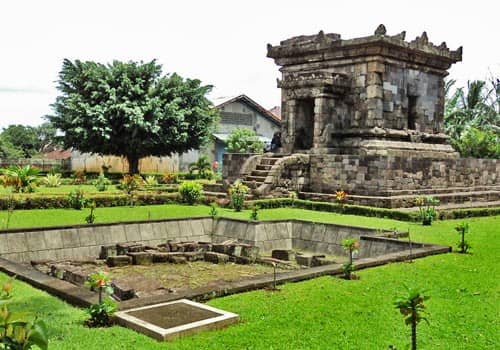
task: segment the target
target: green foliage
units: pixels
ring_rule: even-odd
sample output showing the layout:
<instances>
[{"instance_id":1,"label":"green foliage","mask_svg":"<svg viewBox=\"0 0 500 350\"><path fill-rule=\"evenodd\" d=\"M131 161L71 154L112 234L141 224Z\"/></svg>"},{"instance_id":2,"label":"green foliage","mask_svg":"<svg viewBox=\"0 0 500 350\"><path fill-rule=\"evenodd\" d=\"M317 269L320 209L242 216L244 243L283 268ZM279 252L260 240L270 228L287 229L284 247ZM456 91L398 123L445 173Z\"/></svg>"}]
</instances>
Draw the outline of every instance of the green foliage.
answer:
<instances>
[{"instance_id":1,"label":"green foliage","mask_svg":"<svg viewBox=\"0 0 500 350\"><path fill-rule=\"evenodd\" d=\"M239 179L235 181L233 185L231 185L228 192L230 197L230 206L237 211L241 211L243 208L245 199L245 195L249 193L249 188L245 185L244 185Z\"/></svg>"},{"instance_id":2,"label":"green foliage","mask_svg":"<svg viewBox=\"0 0 500 350\"><path fill-rule=\"evenodd\" d=\"M445 131L451 136L451 145L465 157L492 158L500 158L500 79L496 78L491 78L489 82L479 80L468 82L466 91L462 87L455 90L455 91L450 97L450 90L456 82L452 80L447 82L446 89L446 100L444 121Z\"/></svg>"},{"instance_id":3,"label":"green foliage","mask_svg":"<svg viewBox=\"0 0 500 350\"><path fill-rule=\"evenodd\" d=\"M111 181L103 174L100 174L97 178L97 179L93 181L93 184L97 190L101 192L106 191L109 185L111 185Z\"/></svg>"},{"instance_id":4,"label":"green foliage","mask_svg":"<svg viewBox=\"0 0 500 350\"><path fill-rule=\"evenodd\" d=\"M437 217L437 213L435 209L435 206L439 205L439 201L431 196L426 197L419 197L415 199L415 203L419 208L420 217L423 225L431 225L433 220Z\"/></svg>"},{"instance_id":5,"label":"green foliage","mask_svg":"<svg viewBox=\"0 0 500 350\"><path fill-rule=\"evenodd\" d=\"M142 185L144 181L141 176L136 174L137 175L124 175L118 187L122 190L128 195L130 195Z\"/></svg>"},{"instance_id":6,"label":"green foliage","mask_svg":"<svg viewBox=\"0 0 500 350\"><path fill-rule=\"evenodd\" d=\"M47 117L55 127L66 133L62 139L66 147L75 147L79 151L114 155L126 157L129 163L129 173L138 174L138 163L140 158L147 156L166 156L198 148L207 142L219 114L205 95L211 91L212 86L203 86L198 79L184 79L175 73L171 75L162 75L162 66L153 61L146 63L116 61L107 65L99 63L65 59L59 76L58 87L61 94L53 105L54 115Z\"/></svg>"},{"instance_id":7,"label":"green foliage","mask_svg":"<svg viewBox=\"0 0 500 350\"><path fill-rule=\"evenodd\" d=\"M199 157L197 161L190 164L189 165L189 170L191 173L196 172L197 176L197 178L204 179L212 179L214 175L212 170L211 169L211 165L209 159L207 155L203 155Z\"/></svg>"},{"instance_id":8,"label":"green foliage","mask_svg":"<svg viewBox=\"0 0 500 350\"><path fill-rule=\"evenodd\" d=\"M429 296L425 295L425 291L420 289L414 288L410 288L406 287L407 294L401 297L396 299L394 303L395 307L400 311L404 318L405 324L411 326L411 350L417 350L417 327L418 323L424 320L428 322L426 318L423 316L425 309L424 301L429 299Z\"/></svg>"},{"instance_id":9,"label":"green foliage","mask_svg":"<svg viewBox=\"0 0 500 350\"><path fill-rule=\"evenodd\" d=\"M250 214L250 220L257 221L258 221L258 212L259 208L256 204L253 208L252 206L252 210Z\"/></svg>"},{"instance_id":10,"label":"green foliage","mask_svg":"<svg viewBox=\"0 0 500 350\"><path fill-rule=\"evenodd\" d=\"M230 133L226 142L226 147L228 152L237 153L262 153L264 148L264 142L260 141L257 135L253 130L244 128L236 128Z\"/></svg>"},{"instance_id":11,"label":"green foliage","mask_svg":"<svg viewBox=\"0 0 500 350\"><path fill-rule=\"evenodd\" d=\"M10 125L3 130L2 134L3 138L9 142L14 148L18 149L21 153L23 158L29 158L38 152L41 147L39 142L38 135L36 128L29 126L24 126L19 124L17 125Z\"/></svg>"},{"instance_id":12,"label":"green foliage","mask_svg":"<svg viewBox=\"0 0 500 350\"><path fill-rule=\"evenodd\" d=\"M209 214L214 220L217 217L218 213L217 209L218 207L218 206L216 202L212 202L211 204L210 202L210 210Z\"/></svg>"},{"instance_id":13,"label":"green foliage","mask_svg":"<svg viewBox=\"0 0 500 350\"><path fill-rule=\"evenodd\" d=\"M458 244L458 248L460 249L460 253L467 253L471 246L465 239L465 234L469 232L469 224L466 222L462 222L456 226L455 229L461 236L461 240Z\"/></svg>"},{"instance_id":14,"label":"green foliage","mask_svg":"<svg viewBox=\"0 0 500 350\"><path fill-rule=\"evenodd\" d=\"M22 150L18 149L2 134L0 134L0 158L3 159L15 159L22 158L23 154Z\"/></svg>"},{"instance_id":15,"label":"green foliage","mask_svg":"<svg viewBox=\"0 0 500 350\"><path fill-rule=\"evenodd\" d=\"M37 176L40 171L30 165L24 166L10 166L9 168L2 171L4 175L3 184L5 186L12 186L13 192L24 193L29 193L34 192L38 180Z\"/></svg>"},{"instance_id":16,"label":"green foliage","mask_svg":"<svg viewBox=\"0 0 500 350\"><path fill-rule=\"evenodd\" d=\"M84 171L78 171L75 171L73 175L73 184L78 185L84 184L86 181L86 175Z\"/></svg>"},{"instance_id":17,"label":"green foliage","mask_svg":"<svg viewBox=\"0 0 500 350\"><path fill-rule=\"evenodd\" d=\"M179 187L179 193L183 201L191 205L195 204L201 198L202 194L202 188L203 188L201 184L193 181L184 181Z\"/></svg>"},{"instance_id":18,"label":"green foliage","mask_svg":"<svg viewBox=\"0 0 500 350\"><path fill-rule=\"evenodd\" d=\"M57 173L53 174L48 173L43 179L43 183L45 186L54 188L62 186L61 185L61 174Z\"/></svg>"},{"instance_id":19,"label":"green foliage","mask_svg":"<svg viewBox=\"0 0 500 350\"><path fill-rule=\"evenodd\" d=\"M74 209L79 210L80 210L85 206L86 202L85 196L83 191L81 189L77 189L75 190L70 192L67 197L69 206Z\"/></svg>"},{"instance_id":20,"label":"green foliage","mask_svg":"<svg viewBox=\"0 0 500 350\"><path fill-rule=\"evenodd\" d=\"M150 187L157 186L158 184L158 182L155 176L152 175L145 177L144 182L145 186Z\"/></svg>"},{"instance_id":21,"label":"green foliage","mask_svg":"<svg viewBox=\"0 0 500 350\"><path fill-rule=\"evenodd\" d=\"M90 317L86 323L89 327L100 327L111 326L113 315L116 310L116 304L109 296L113 294L113 288L110 283L110 277L107 273L100 271L90 275L85 285L91 289L98 292L99 298L98 303L90 306L87 310Z\"/></svg>"},{"instance_id":22,"label":"green foliage","mask_svg":"<svg viewBox=\"0 0 500 350\"><path fill-rule=\"evenodd\" d=\"M344 239L342 242L342 246L344 250L348 252L348 256L349 258L348 262L344 263L342 270L343 268L344 277L347 279L352 279L353 277L352 273L355 269L355 267L353 263L353 254L357 252L358 252L359 246L359 240L354 238L350 238L352 239Z\"/></svg>"},{"instance_id":23,"label":"green foliage","mask_svg":"<svg viewBox=\"0 0 500 350\"><path fill-rule=\"evenodd\" d=\"M163 183L168 184L177 184L178 182L178 174L176 173L165 173L162 177L162 179Z\"/></svg>"},{"instance_id":24,"label":"green foliage","mask_svg":"<svg viewBox=\"0 0 500 350\"><path fill-rule=\"evenodd\" d=\"M36 318L30 321L26 321L24 313L19 313L11 312L8 307L8 303L12 297L11 291L13 284L13 279L9 279L3 286L0 292L0 349L7 350L27 350L31 349L35 346L43 350L48 349L48 331L44 322Z\"/></svg>"},{"instance_id":25,"label":"green foliage","mask_svg":"<svg viewBox=\"0 0 500 350\"><path fill-rule=\"evenodd\" d=\"M93 224L95 220L96 217L94 213L95 209L96 209L96 205L95 201L92 201L89 206L90 210L90 211L89 215L85 218L85 222L88 224Z\"/></svg>"}]
</instances>

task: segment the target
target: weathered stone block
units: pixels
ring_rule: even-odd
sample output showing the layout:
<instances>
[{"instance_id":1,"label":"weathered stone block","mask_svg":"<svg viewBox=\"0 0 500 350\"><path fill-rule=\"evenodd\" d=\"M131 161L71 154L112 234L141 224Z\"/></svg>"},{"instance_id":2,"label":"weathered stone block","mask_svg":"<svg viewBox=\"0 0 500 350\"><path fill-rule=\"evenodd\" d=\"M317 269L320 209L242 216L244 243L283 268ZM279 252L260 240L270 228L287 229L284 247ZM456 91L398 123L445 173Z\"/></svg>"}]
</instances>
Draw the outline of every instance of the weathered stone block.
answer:
<instances>
[{"instance_id":1,"label":"weathered stone block","mask_svg":"<svg viewBox=\"0 0 500 350\"><path fill-rule=\"evenodd\" d=\"M383 63L379 62L368 62L368 66L367 69L368 73L372 72L383 73L385 72L385 66Z\"/></svg>"},{"instance_id":2,"label":"weathered stone block","mask_svg":"<svg viewBox=\"0 0 500 350\"><path fill-rule=\"evenodd\" d=\"M153 255L149 253L145 252L130 252L126 254L132 257L132 263L135 265L149 265L153 263Z\"/></svg>"},{"instance_id":3,"label":"weathered stone block","mask_svg":"<svg viewBox=\"0 0 500 350\"><path fill-rule=\"evenodd\" d=\"M187 260L185 256L177 255L175 256L171 256L170 261L171 262L177 264L182 264L187 262Z\"/></svg>"},{"instance_id":4,"label":"weathered stone block","mask_svg":"<svg viewBox=\"0 0 500 350\"><path fill-rule=\"evenodd\" d=\"M171 254L167 252L156 252L152 254L153 259L153 263L165 263L171 261L169 260L171 255Z\"/></svg>"},{"instance_id":5,"label":"weathered stone block","mask_svg":"<svg viewBox=\"0 0 500 350\"><path fill-rule=\"evenodd\" d=\"M101 246L101 250L99 256L100 259L106 259L110 256L114 256L118 255L117 252L117 246L115 245L104 245L106 246Z\"/></svg>"},{"instance_id":6,"label":"weathered stone block","mask_svg":"<svg viewBox=\"0 0 500 350\"><path fill-rule=\"evenodd\" d=\"M111 267L125 266L128 265L132 264L132 257L131 257L127 255L118 255L116 256L111 256L106 259L106 264Z\"/></svg>"},{"instance_id":7,"label":"weathered stone block","mask_svg":"<svg viewBox=\"0 0 500 350\"><path fill-rule=\"evenodd\" d=\"M113 288L113 295L117 297L118 299L122 301L131 299L135 297L135 290L130 286L129 285L120 283L112 282L111 285Z\"/></svg>"},{"instance_id":8,"label":"weathered stone block","mask_svg":"<svg viewBox=\"0 0 500 350\"><path fill-rule=\"evenodd\" d=\"M117 247L117 255L125 255L130 252L139 252L144 250L144 247L140 244L134 242L130 243L126 242L128 243L120 243L116 245Z\"/></svg>"},{"instance_id":9,"label":"weathered stone block","mask_svg":"<svg viewBox=\"0 0 500 350\"><path fill-rule=\"evenodd\" d=\"M272 251L272 258L273 258L281 260L290 261L295 260L295 252L292 250L291 250L276 249Z\"/></svg>"},{"instance_id":10,"label":"weathered stone block","mask_svg":"<svg viewBox=\"0 0 500 350\"><path fill-rule=\"evenodd\" d=\"M183 255L186 259L188 261L196 261L203 260L204 258L204 253L202 252L184 252Z\"/></svg>"},{"instance_id":11,"label":"weathered stone block","mask_svg":"<svg viewBox=\"0 0 500 350\"><path fill-rule=\"evenodd\" d=\"M229 256L225 254L214 252L205 252L204 255L204 260L209 262L216 263L225 263L229 261Z\"/></svg>"},{"instance_id":12,"label":"weathered stone block","mask_svg":"<svg viewBox=\"0 0 500 350\"><path fill-rule=\"evenodd\" d=\"M297 254L295 257L297 264L301 265L302 266L310 267L312 263L312 257L311 255Z\"/></svg>"},{"instance_id":13,"label":"weathered stone block","mask_svg":"<svg viewBox=\"0 0 500 350\"><path fill-rule=\"evenodd\" d=\"M379 85L369 85L366 90L367 96L368 99L373 98L383 98L383 90L381 86Z\"/></svg>"}]
</instances>

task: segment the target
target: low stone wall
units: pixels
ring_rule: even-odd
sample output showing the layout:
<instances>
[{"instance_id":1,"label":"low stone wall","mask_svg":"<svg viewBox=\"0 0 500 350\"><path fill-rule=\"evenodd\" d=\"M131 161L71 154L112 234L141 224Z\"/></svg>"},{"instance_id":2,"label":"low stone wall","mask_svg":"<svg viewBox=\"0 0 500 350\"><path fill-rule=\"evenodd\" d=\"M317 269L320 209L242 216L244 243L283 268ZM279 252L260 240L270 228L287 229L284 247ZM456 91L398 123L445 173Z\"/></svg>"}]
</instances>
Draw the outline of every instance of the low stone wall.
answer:
<instances>
[{"instance_id":1,"label":"low stone wall","mask_svg":"<svg viewBox=\"0 0 500 350\"><path fill-rule=\"evenodd\" d=\"M372 155L352 155L324 154L322 155L311 155L311 173L310 189L314 192L331 193L341 189L351 194L384 196L395 190L424 190L432 188L455 188L460 187L464 188L482 186L495 186L499 183L500 169L500 160L494 159L476 159L472 158L444 159L422 158L409 156L403 157Z\"/></svg>"},{"instance_id":2,"label":"low stone wall","mask_svg":"<svg viewBox=\"0 0 500 350\"><path fill-rule=\"evenodd\" d=\"M406 242L384 243L385 241L366 243L364 237L375 236L387 231L341 225L316 223L296 220L282 221L250 221L224 218L214 221L211 217L205 218L164 220L109 224L67 226L38 229L19 229L0 232L0 257L18 262L28 263L32 260L54 260L92 258L98 257L102 246L130 242L135 242L147 245L157 245L170 240L178 242L183 241L198 241L220 243L230 239L256 246L264 253L269 253L275 249L295 249L333 255L343 255L342 240L348 238L360 238L361 251L381 250L376 244L389 244L393 248L383 248L385 252L391 252L408 249Z\"/></svg>"},{"instance_id":3,"label":"low stone wall","mask_svg":"<svg viewBox=\"0 0 500 350\"><path fill-rule=\"evenodd\" d=\"M123 242L138 242L153 245L164 243L168 240L185 241L211 241L212 223L212 218L161 220L156 221L90 225L83 225L34 229L21 229L4 231L0 233L0 257L19 262L28 262L32 260L67 259L73 259L98 256L102 245L113 244Z\"/></svg>"}]
</instances>

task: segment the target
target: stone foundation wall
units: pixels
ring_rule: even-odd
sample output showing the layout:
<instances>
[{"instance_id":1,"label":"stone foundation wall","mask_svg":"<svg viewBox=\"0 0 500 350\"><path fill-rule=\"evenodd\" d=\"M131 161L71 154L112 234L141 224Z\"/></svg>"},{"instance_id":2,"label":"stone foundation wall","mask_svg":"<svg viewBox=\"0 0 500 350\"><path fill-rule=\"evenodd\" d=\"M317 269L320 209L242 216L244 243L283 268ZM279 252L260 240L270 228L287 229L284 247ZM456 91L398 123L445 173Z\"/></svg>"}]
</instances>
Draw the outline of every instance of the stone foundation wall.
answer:
<instances>
[{"instance_id":1,"label":"stone foundation wall","mask_svg":"<svg viewBox=\"0 0 500 350\"><path fill-rule=\"evenodd\" d=\"M353 194L364 195L387 195L395 191L412 190L422 190L434 188L452 188L461 187L466 188L482 186L495 186L499 184L500 168L500 161L495 159L476 159L470 158L448 159L439 159L415 157L402 157L373 155L326 155L311 155L311 172L310 189L314 192L332 193L341 189Z\"/></svg>"},{"instance_id":2,"label":"stone foundation wall","mask_svg":"<svg viewBox=\"0 0 500 350\"><path fill-rule=\"evenodd\" d=\"M225 153L223 156L222 173L223 171L223 179L228 181L232 183L237 179L241 177L240 172L245 161L252 156L256 154L246 153Z\"/></svg>"}]
</instances>

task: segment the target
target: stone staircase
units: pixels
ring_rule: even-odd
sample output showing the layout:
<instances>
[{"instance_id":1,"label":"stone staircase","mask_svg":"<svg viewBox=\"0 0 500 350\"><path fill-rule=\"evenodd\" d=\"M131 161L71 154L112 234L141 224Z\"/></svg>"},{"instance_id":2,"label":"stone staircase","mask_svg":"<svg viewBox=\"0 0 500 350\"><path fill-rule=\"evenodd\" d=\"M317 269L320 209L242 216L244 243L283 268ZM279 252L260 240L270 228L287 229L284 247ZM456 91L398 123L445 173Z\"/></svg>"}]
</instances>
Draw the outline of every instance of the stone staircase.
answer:
<instances>
[{"instance_id":1,"label":"stone staircase","mask_svg":"<svg viewBox=\"0 0 500 350\"><path fill-rule=\"evenodd\" d=\"M309 156L305 154L273 154L269 153L267 154L255 156L242 166L242 182L246 185L255 190L257 194L262 195L269 194L270 191L279 185L283 172L287 167L294 166L309 166Z\"/></svg>"}]
</instances>

